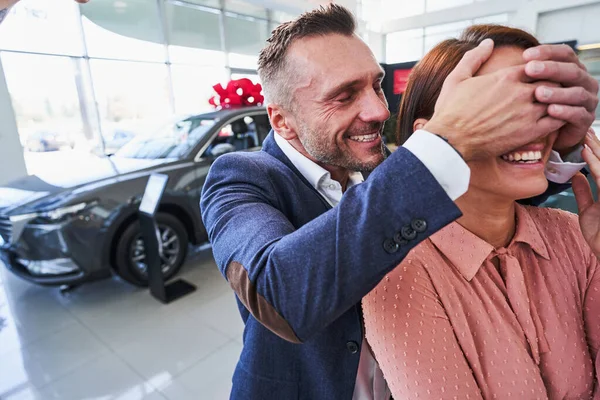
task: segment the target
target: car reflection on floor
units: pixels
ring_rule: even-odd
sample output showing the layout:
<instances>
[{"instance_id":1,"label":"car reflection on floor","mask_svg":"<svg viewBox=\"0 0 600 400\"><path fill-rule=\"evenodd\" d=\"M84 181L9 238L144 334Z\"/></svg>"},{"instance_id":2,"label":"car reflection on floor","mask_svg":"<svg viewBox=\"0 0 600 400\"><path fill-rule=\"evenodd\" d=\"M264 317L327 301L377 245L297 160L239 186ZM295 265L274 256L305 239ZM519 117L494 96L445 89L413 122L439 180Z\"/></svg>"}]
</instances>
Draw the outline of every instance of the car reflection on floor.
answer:
<instances>
[{"instance_id":1,"label":"car reflection on floor","mask_svg":"<svg viewBox=\"0 0 600 400\"><path fill-rule=\"evenodd\" d=\"M149 400L223 399L229 396L232 374L241 350L242 324L232 292L215 265L209 247L195 251L184 267L182 277L198 286L196 292L169 305L163 305L150 296L147 290L139 289L116 279L99 281L78 288L72 292L61 294L58 289L38 286L21 280L0 267L0 398L4 400L23 399L37 400L99 398Z\"/></svg>"}]
</instances>

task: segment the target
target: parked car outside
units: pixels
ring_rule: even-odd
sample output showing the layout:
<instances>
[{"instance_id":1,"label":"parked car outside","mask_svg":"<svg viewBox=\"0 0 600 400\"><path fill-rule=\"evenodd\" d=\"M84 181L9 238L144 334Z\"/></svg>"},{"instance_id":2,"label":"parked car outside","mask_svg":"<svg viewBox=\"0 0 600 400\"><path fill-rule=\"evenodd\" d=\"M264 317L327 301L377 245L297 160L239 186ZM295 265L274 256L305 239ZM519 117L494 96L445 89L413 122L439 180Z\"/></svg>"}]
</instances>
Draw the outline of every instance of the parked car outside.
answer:
<instances>
[{"instance_id":1,"label":"parked car outside","mask_svg":"<svg viewBox=\"0 0 600 400\"><path fill-rule=\"evenodd\" d=\"M107 134L103 136L104 146L104 155L110 155L115 154L118 150L130 141L136 136L136 133L127 130L119 129L114 129Z\"/></svg>"},{"instance_id":2,"label":"parked car outside","mask_svg":"<svg viewBox=\"0 0 600 400\"><path fill-rule=\"evenodd\" d=\"M74 144L66 134L60 134L56 132L48 131L36 131L27 136L25 143L25 150L33 152L40 152L57 151L66 148L73 148Z\"/></svg>"},{"instance_id":3,"label":"parked car outside","mask_svg":"<svg viewBox=\"0 0 600 400\"><path fill-rule=\"evenodd\" d=\"M148 135L138 135L110 157L97 157L90 154L90 166L72 165L69 174L29 176L0 188L0 258L8 269L25 280L44 285L75 285L116 274L133 284L142 286L147 284L146 255L137 217L138 208L149 176L155 172L169 175L169 181L157 214L162 250L162 270L166 280L175 275L185 260L189 244L201 244L207 240L207 234L201 220L199 207L200 193L210 166L217 156L234 151L256 151L271 129L266 111L262 106L236 109L229 109L188 117Z\"/></svg>"}]
</instances>

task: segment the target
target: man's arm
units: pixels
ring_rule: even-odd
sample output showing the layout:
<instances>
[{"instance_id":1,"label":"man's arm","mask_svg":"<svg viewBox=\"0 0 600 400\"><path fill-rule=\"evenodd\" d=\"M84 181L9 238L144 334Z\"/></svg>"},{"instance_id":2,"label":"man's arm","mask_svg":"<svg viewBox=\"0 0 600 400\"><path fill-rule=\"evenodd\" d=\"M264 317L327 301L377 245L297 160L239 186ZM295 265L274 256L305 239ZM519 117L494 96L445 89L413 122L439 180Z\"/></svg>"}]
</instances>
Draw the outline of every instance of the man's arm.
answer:
<instances>
[{"instance_id":1,"label":"man's arm","mask_svg":"<svg viewBox=\"0 0 600 400\"><path fill-rule=\"evenodd\" d=\"M220 157L212 167L204 187L201 203L203 219L209 234L217 264L242 302L261 323L280 336L293 342L303 342L355 305L419 242L460 216L459 210L427 168L408 150L400 148L369 176L367 181L348 190L338 206L301 227L294 227L284 214L284 205L278 204L275 193L286 188L274 187L264 165L256 163L250 155L236 153Z\"/></svg>"},{"instance_id":2,"label":"man's arm","mask_svg":"<svg viewBox=\"0 0 600 400\"><path fill-rule=\"evenodd\" d=\"M538 102L550 105L547 109L549 116L567 122L560 129L554 147L562 156L571 152L581 144L589 128L595 119L595 112L598 102L599 83L587 70L573 49L566 45L542 45L524 51L523 57L527 63L525 71L530 78L539 81L549 81L560 84L560 87L550 87L541 85L536 88L535 97Z\"/></svg>"}]
</instances>

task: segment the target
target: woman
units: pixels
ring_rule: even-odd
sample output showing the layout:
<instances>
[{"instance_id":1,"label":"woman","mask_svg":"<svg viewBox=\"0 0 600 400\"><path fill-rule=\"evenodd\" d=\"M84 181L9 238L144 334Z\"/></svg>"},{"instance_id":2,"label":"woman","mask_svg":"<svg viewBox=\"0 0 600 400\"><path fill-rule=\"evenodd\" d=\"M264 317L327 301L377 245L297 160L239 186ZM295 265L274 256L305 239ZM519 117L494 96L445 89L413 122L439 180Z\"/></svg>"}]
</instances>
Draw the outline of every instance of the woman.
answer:
<instances>
[{"instance_id":1,"label":"woman","mask_svg":"<svg viewBox=\"0 0 600 400\"><path fill-rule=\"evenodd\" d=\"M545 192L547 182L543 171L557 134L552 135L499 157L470 162L471 178L468 192L456 201L464 216L421 244L364 299L363 304L367 338L396 399L587 399L597 392L595 381L598 349L600 342L600 275L598 260L583 239L576 216L557 210L531 208L519 205L516 201ZM523 68L522 50L539 44L536 39L524 31L500 26L482 25L468 28L459 40L447 40L436 47L414 68L399 111L398 134L400 145L414 131L424 127L431 117L444 80L466 52L488 37L495 41L495 51L477 75L488 74L510 66L516 71Z\"/></svg>"}]
</instances>

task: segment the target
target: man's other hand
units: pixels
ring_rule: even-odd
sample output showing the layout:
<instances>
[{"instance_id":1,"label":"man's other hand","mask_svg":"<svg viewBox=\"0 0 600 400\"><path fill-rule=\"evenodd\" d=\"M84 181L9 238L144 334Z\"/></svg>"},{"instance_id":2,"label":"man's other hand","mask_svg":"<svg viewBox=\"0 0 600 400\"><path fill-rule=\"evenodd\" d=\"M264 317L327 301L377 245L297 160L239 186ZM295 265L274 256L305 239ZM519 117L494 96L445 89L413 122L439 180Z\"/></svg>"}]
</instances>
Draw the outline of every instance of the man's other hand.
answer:
<instances>
[{"instance_id":1,"label":"man's other hand","mask_svg":"<svg viewBox=\"0 0 600 400\"><path fill-rule=\"evenodd\" d=\"M459 151L466 161L500 155L529 143L560 129L566 122L547 115L547 105L533 101L538 84L531 83L531 79L525 73L525 64L506 68L493 73L475 76L480 67L490 58L494 48L492 40L486 39L476 48L466 53L458 65L446 79L435 107L434 115L424 128L431 132L446 137L451 145Z\"/></svg>"},{"instance_id":2,"label":"man's other hand","mask_svg":"<svg viewBox=\"0 0 600 400\"><path fill-rule=\"evenodd\" d=\"M598 81L588 73L586 68L580 61L574 50L569 45L541 45L524 51L523 56L527 64L524 72L532 79L537 81L542 80L558 83L561 87L540 86L536 89L535 96L536 100L549 105L548 114L553 117L567 122L560 130L554 148L562 155L566 155L583 143L587 131L595 118L595 111L599 101L598 97L599 87Z\"/></svg>"}]
</instances>

